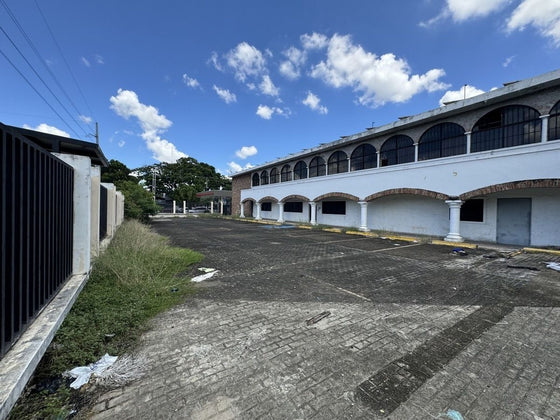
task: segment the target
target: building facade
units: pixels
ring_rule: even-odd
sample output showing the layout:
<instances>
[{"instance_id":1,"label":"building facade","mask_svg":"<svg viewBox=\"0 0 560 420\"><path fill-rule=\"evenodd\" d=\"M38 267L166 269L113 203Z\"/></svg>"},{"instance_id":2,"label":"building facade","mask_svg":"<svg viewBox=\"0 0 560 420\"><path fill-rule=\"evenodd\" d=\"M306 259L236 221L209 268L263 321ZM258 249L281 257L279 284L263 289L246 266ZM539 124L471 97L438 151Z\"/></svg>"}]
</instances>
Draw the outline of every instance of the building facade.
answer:
<instances>
[{"instance_id":1,"label":"building facade","mask_svg":"<svg viewBox=\"0 0 560 420\"><path fill-rule=\"evenodd\" d=\"M400 118L395 122L309 149L233 175L233 212L242 217L358 228L363 231L374 230L445 237L447 241L460 242L465 239L506 244L541 246L560 246L560 69L537 77L513 83L481 95L452 103L418 115Z\"/></svg>"}]
</instances>

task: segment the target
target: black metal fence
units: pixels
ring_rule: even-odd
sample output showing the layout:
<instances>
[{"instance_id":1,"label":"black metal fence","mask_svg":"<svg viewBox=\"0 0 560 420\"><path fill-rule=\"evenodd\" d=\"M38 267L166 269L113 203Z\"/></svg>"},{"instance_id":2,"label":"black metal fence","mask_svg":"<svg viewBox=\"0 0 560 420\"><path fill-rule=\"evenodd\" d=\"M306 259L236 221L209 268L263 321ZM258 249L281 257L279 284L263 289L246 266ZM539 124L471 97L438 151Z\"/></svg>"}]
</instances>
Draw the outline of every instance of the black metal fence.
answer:
<instances>
[{"instance_id":1,"label":"black metal fence","mask_svg":"<svg viewBox=\"0 0 560 420\"><path fill-rule=\"evenodd\" d=\"M2 252L0 262L0 358L4 355L30 322L56 293L72 272L73 227L73 168L11 129L0 124L0 238Z\"/></svg>"},{"instance_id":2,"label":"black metal fence","mask_svg":"<svg viewBox=\"0 0 560 420\"><path fill-rule=\"evenodd\" d=\"M99 240L101 241L106 237L107 233L107 188L100 184L100 207L99 212L100 210L99 233Z\"/></svg>"}]
</instances>

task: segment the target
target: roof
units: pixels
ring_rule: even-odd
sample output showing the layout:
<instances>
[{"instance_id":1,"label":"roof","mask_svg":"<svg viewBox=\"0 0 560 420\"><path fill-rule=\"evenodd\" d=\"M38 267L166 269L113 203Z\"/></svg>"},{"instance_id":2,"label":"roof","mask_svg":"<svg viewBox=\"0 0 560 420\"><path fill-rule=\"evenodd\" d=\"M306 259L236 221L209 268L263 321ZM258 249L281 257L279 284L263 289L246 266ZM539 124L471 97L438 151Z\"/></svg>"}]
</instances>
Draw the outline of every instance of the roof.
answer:
<instances>
[{"instance_id":1,"label":"roof","mask_svg":"<svg viewBox=\"0 0 560 420\"><path fill-rule=\"evenodd\" d=\"M210 197L214 198L217 197L221 198L228 197L232 197L232 191L230 190L208 190L210 191L205 191L196 193L196 196L200 198L203 197Z\"/></svg>"},{"instance_id":2,"label":"roof","mask_svg":"<svg viewBox=\"0 0 560 420\"><path fill-rule=\"evenodd\" d=\"M6 125L0 122L0 127L4 127L36 144L49 152L70 154L90 157L93 165L108 166L108 162L101 149L98 144L81 140L41 132L12 126Z\"/></svg>"},{"instance_id":3,"label":"roof","mask_svg":"<svg viewBox=\"0 0 560 420\"><path fill-rule=\"evenodd\" d=\"M318 146L303 150L245 170L232 174L232 178L295 159L302 158L321 151L357 142L369 138L389 133L432 121L450 117L474 109L522 96L532 92L539 91L560 85L560 69L531 78L514 82L504 83L503 87L467 99L456 101L435 109L412 116L402 117L396 121L379 127L374 127L353 135L344 136L340 139L326 143L322 143Z\"/></svg>"}]
</instances>

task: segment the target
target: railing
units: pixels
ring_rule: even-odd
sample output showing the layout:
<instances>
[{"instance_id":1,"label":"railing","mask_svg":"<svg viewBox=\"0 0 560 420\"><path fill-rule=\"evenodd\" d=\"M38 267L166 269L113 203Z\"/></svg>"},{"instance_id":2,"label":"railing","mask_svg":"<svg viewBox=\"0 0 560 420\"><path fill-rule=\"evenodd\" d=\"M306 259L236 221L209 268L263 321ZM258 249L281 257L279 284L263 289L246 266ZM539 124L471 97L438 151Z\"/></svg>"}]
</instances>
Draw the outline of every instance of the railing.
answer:
<instances>
[{"instance_id":1,"label":"railing","mask_svg":"<svg viewBox=\"0 0 560 420\"><path fill-rule=\"evenodd\" d=\"M107 235L107 203L108 197L107 188L100 184L100 201L99 199L100 205L99 214L100 218L99 225L99 241L103 240Z\"/></svg>"},{"instance_id":2,"label":"railing","mask_svg":"<svg viewBox=\"0 0 560 420\"><path fill-rule=\"evenodd\" d=\"M0 126L0 241L2 251L0 262L0 358L4 355L41 309L49 302L72 272L73 230L73 168L7 127Z\"/></svg>"}]
</instances>

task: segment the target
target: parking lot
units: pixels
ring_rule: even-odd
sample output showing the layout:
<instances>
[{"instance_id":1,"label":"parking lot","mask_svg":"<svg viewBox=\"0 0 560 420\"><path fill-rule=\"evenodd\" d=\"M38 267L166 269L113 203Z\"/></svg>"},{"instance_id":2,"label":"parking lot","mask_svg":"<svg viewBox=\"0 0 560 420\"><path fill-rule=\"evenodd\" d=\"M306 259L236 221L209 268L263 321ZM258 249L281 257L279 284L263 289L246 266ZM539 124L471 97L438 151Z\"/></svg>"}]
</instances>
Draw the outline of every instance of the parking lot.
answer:
<instances>
[{"instance_id":1,"label":"parking lot","mask_svg":"<svg viewBox=\"0 0 560 420\"><path fill-rule=\"evenodd\" d=\"M212 278L197 284L198 293L184 304L156 318L150 331L143 336L138 351L126 361L138 369L137 379L100 395L93 409L93 418L279 419L427 419L440 418L489 419L560 419L560 273L547 268L545 262L560 261L560 256L541 253L520 253L483 249L467 250L467 255L454 254L451 247L408 242L205 217L154 220L154 230L171 238L173 244L200 251L206 258L187 275L196 276L200 267L214 268L219 272Z\"/></svg>"}]
</instances>

